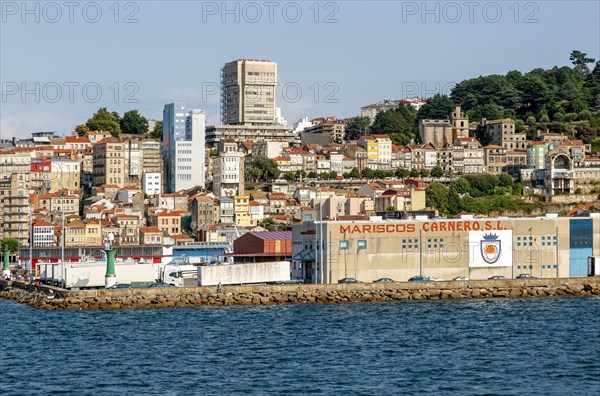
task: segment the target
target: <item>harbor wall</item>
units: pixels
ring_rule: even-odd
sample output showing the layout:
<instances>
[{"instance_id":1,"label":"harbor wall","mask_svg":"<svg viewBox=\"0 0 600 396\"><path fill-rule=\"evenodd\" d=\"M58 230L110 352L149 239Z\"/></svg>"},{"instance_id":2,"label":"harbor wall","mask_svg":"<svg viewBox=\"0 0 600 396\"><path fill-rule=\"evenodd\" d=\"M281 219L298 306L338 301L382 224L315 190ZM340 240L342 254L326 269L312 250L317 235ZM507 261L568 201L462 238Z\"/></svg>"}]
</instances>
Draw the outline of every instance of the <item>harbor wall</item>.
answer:
<instances>
[{"instance_id":1,"label":"harbor wall","mask_svg":"<svg viewBox=\"0 0 600 396\"><path fill-rule=\"evenodd\" d=\"M0 281L0 297L31 305L36 308L56 310L61 309L95 309L150 308L184 306L260 305L277 304L362 302L373 301L404 301L503 298L520 298L566 296L600 296L600 277L580 277L581 278L491 280L413 283L409 282L382 284L371 283L357 284L287 285L268 285L222 286L219 291L218 287L166 288L147 288L133 289L68 291L48 286L41 286L36 290L32 290L22 282Z\"/></svg>"}]
</instances>

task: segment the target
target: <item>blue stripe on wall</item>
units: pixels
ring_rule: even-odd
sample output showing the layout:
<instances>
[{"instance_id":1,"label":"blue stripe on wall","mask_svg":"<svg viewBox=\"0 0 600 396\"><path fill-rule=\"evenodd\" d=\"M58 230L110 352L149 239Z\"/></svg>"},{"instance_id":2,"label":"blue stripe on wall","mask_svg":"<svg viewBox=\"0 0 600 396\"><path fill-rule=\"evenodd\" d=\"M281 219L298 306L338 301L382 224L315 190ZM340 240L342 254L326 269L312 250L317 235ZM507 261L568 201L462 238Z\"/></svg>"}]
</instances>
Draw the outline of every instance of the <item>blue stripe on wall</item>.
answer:
<instances>
[{"instance_id":1,"label":"blue stripe on wall","mask_svg":"<svg viewBox=\"0 0 600 396\"><path fill-rule=\"evenodd\" d=\"M593 223L592 219L570 219L570 235L569 266L569 276L587 276L587 258L593 254Z\"/></svg>"}]
</instances>

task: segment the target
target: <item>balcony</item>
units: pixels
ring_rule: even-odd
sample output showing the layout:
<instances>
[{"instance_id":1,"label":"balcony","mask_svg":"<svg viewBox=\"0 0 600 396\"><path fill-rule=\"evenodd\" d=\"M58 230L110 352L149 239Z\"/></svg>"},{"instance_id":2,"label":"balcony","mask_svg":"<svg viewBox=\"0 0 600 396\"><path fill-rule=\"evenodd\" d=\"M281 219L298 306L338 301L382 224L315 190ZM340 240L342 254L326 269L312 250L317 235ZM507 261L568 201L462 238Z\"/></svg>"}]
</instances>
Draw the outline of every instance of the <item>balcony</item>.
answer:
<instances>
[{"instance_id":1,"label":"balcony","mask_svg":"<svg viewBox=\"0 0 600 396\"><path fill-rule=\"evenodd\" d=\"M573 177L573 172L571 171L553 171L551 177L554 179L572 179Z\"/></svg>"}]
</instances>

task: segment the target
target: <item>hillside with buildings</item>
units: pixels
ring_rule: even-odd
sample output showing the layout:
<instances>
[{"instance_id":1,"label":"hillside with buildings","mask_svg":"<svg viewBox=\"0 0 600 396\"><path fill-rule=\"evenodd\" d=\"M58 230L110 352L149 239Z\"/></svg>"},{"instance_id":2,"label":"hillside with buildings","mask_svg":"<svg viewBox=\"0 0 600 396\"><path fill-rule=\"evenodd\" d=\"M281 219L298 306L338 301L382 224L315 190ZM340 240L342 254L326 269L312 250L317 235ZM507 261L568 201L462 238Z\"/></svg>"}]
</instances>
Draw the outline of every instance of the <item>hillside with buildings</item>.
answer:
<instances>
[{"instance_id":1,"label":"hillside with buildings","mask_svg":"<svg viewBox=\"0 0 600 396\"><path fill-rule=\"evenodd\" d=\"M103 108L65 137L55 132L33 132L28 139L3 139L0 143L0 239L15 238L22 249L100 248L110 232L119 247L154 247L192 245L200 242L230 244L246 232L260 230L291 230L293 225L318 220L362 220L374 217L403 219L471 214L491 215L543 213L545 205L594 201L600 193L600 157L597 146L600 115L598 107L598 63L591 72L581 60L572 68L537 70L525 74L481 77L458 84L449 97L410 98L365 105L357 118L343 119L330 115L302 120L289 127L276 104L277 63L264 60L241 59L225 64L222 70L222 125L206 125L206 113L178 101L164 105L162 121L149 123L134 110L121 117ZM543 82L550 93L544 102L527 96ZM99 124L111 130L91 130ZM572 101L566 100L567 90L574 95ZM500 98L496 88L504 91Z\"/></svg>"}]
</instances>

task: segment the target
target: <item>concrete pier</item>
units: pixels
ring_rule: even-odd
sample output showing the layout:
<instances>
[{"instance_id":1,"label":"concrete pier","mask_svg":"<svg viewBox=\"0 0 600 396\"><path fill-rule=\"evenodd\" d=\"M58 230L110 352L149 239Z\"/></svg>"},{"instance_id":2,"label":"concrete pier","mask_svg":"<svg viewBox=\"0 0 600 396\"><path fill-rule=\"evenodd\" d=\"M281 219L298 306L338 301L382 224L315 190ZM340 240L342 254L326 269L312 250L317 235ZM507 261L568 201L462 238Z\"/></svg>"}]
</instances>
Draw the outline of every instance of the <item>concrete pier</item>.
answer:
<instances>
[{"instance_id":1,"label":"concrete pier","mask_svg":"<svg viewBox=\"0 0 600 396\"><path fill-rule=\"evenodd\" d=\"M31 290L22 282L0 281L0 297L31 305L36 308L56 310L61 309L96 309L141 308L187 306L252 305L313 303L335 303L365 301L411 301L494 298L527 298L569 296L600 296L600 277L579 278L494 280L413 283L408 282L385 284L370 283L360 284L223 286L221 292L217 293L217 287L170 288L104 289L77 291L72 291L46 286L39 286L37 290Z\"/></svg>"}]
</instances>

